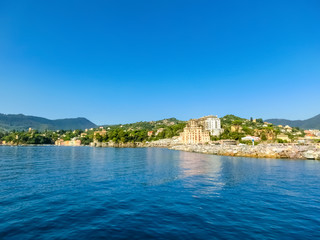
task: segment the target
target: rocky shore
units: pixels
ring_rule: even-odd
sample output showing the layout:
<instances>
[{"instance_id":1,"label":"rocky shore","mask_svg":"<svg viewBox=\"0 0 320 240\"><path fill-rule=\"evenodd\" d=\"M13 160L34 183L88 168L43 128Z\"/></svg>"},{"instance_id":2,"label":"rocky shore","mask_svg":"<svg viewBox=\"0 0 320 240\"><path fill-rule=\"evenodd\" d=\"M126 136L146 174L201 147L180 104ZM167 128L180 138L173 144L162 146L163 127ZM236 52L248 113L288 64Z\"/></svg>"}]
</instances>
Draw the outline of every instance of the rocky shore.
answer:
<instances>
[{"instance_id":1,"label":"rocky shore","mask_svg":"<svg viewBox=\"0 0 320 240\"><path fill-rule=\"evenodd\" d=\"M162 139L157 141L147 142L124 143L102 142L95 142L90 145L93 147L108 147L125 148L148 147L155 147L166 148L170 149L175 150L208 154L227 156L245 157L262 158L272 158L295 159L305 159L320 160L320 144L310 144L306 145L292 144L260 144L255 146L242 144L242 145L214 144L210 144L200 145L202 144L194 145L185 145L180 143L176 137L171 139Z\"/></svg>"},{"instance_id":2,"label":"rocky shore","mask_svg":"<svg viewBox=\"0 0 320 240\"><path fill-rule=\"evenodd\" d=\"M320 160L320 144L310 144L306 145L292 144L260 144L255 146L249 145L208 144L206 145L184 145L179 142L178 138L173 138L171 139L162 139L157 141L142 143L114 143L110 142L106 143L97 143L93 146L100 147L159 147L182 151L194 152L208 154L228 156L246 157L261 158L272 158L295 159L309 159Z\"/></svg>"},{"instance_id":3,"label":"rocky shore","mask_svg":"<svg viewBox=\"0 0 320 240\"><path fill-rule=\"evenodd\" d=\"M156 147L169 148L180 144L178 138L176 137L169 139L163 139L155 141L149 142L134 142L120 143L116 143L111 141L107 142L94 142L90 144L90 146L95 147L114 147L125 148L144 147Z\"/></svg>"},{"instance_id":4,"label":"rocky shore","mask_svg":"<svg viewBox=\"0 0 320 240\"><path fill-rule=\"evenodd\" d=\"M285 144L260 144L256 146L246 145L181 145L171 146L170 149L184 151L201 153L218 155L229 156L247 157L262 158L274 158L297 159L307 159L320 160L320 145L314 144L307 145Z\"/></svg>"}]
</instances>

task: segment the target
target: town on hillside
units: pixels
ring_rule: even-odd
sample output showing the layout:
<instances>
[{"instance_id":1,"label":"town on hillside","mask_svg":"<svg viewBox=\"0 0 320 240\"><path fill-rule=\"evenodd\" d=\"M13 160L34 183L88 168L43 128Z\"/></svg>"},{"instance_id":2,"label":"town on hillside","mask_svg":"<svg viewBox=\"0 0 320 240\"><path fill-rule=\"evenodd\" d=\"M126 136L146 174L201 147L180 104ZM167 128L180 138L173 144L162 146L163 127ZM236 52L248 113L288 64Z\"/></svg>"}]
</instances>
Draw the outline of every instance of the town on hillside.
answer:
<instances>
[{"instance_id":1,"label":"town on hillside","mask_svg":"<svg viewBox=\"0 0 320 240\"><path fill-rule=\"evenodd\" d=\"M213 115L209 115L198 119L191 119L188 121L181 121L173 118L156 121L144 122L139 122L130 124L108 125L82 130L76 130L38 131L31 128L27 131L20 131L0 132L0 144L5 145L44 144L54 144L58 146L79 146L83 145L98 146L138 146L144 146L144 143L172 141L176 144L230 144L234 145L239 144L243 144L280 143L294 143L299 144L320 143L320 131L315 129L305 130L290 126L274 125L271 123L265 122L261 119L246 119L231 115L227 115L222 118Z\"/></svg>"}]
</instances>

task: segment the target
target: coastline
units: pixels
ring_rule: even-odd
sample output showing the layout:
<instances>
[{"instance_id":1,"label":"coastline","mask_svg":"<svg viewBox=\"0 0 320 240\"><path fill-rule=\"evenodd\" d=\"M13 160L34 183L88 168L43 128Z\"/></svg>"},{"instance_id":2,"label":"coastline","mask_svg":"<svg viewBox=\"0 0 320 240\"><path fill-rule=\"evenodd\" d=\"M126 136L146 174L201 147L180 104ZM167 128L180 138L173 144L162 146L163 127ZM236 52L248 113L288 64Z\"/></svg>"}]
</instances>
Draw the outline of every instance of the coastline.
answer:
<instances>
[{"instance_id":1,"label":"coastline","mask_svg":"<svg viewBox=\"0 0 320 240\"><path fill-rule=\"evenodd\" d=\"M178 145L170 147L170 149L191 152L216 155L238 157L262 158L283 159L289 159L312 160L320 160L320 146L312 144L312 145L276 144L260 144L256 146L244 145Z\"/></svg>"},{"instance_id":2,"label":"coastline","mask_svg":"<svg viewBox=\"0 0 320 240\"><path fill-rule=\"evenodd\" d=\"M229 145L223 144L219 145L211 144L204 145L198 144L181 144L176 142L171 139L163 139L161 140L144 143L141 142L131 143L95 142L91 147L102 147L125 148L149 148L147 147L164 148L174 150L207 154L216 155L238 157L263 158L282 159L319 160L320 160L320 144L310 144L306 145L290 144L260 144L255 146L249 145ZM46 145L35 145L31 144L11 145L7 144L2 146L55 146L60 147L62 146L44 144Z\"/></svg>"},{"instance_id":3,"label":"coastline","mask_svg":"<svg viewBox=\"0 0 320 240\"><path fill-rule=\"evenodd\" d=\"M145 143L114 143L110 142L106 143L94 143L93 147L116 147L123 148L146 147L150 147L167 148L167 149L208 154L226 156L241 157L262 158L285 159L320 160L320 144L310 144L306 145L292 144L260 144L255 146L249 145L235 145L219 144L221 145L209 144L205 145L199 144L190 144L188 145L179 143L173 139L164 139Z\"/></svg>"}]
</instances>

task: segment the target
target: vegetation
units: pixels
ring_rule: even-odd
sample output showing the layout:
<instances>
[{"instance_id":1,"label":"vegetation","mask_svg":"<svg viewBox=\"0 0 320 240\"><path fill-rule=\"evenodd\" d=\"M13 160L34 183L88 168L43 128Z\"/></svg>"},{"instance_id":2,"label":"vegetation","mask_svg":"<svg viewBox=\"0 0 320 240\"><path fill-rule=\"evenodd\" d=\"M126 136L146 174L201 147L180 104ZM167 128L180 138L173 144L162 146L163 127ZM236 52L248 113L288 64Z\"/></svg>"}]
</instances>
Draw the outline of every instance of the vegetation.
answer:
<instances>
[{"instance_id":1,"label":"vegetation","mask_svg":"<svg viewBox=\"0 0 320 240\"><path fill-rule=\"evenodd\" d=\"M8 143L17 144L53 144L56 137L53 133L54 132L45 132L41 133L37 131L27 132L23 132L25 131L19 132L13 131L9 133L1 133L0 136L0 140L4 141Z\"/></svg>"},{"instance_id":2,"label":"vegetation","mask_svg":"<svg viewBox=\"0 0 320 240\"><path fill-rule=\"evenodd\" d=\"M303 131L299 128L295 127L291 128L290 131L285 130L285 129L267 122L264 122L261 118L253 120L251 117L250 120L242 118L232 115L225 115L221 120L221 124L224 131L219 137L212 137L212 140L229 139L233 139L242 142L240 139L248 135L253 136L260 137L261 141L267 141L271 142L278 141L276 136L281 133L285 133L292 140L294 140L305 135Z\"/></svg>"},{"instance_id":3,"label":"vegetation","mask_svg":"<svg viewBox=\"0 0 320 240\"><path fill-rule=\"evenodd\" d=\"M95 140L99 142L107 142L111 141L116 143L123 142L121 143L134 142L140 142L153 141L166 138L171 138L180 134L183 130L186 125L186 123L173 118L167 119L159 121L153 122L140 122L131 124L107 126L103 129L107 129L106 133L102 135L98 134L95 135Z\"/></svg>"},{"instance_id":4,"label":"vegetation","mask_svg":"<svg viewBox=\"0 0 320 240\"><path fill-rule=\"evenodd\" d=\"M80 139L82 144L87 145L95 141L100 142L128 143L139 142L148 142L166 138L171 138L180 134L186 126L186 122L178 120L174 118L171 118L158 121L141 122L126 124L108 125L98 128L93 128L85 130L61 130L53 131L48 130L40 131L36 130L26 131L25 130L19 131L14 130L8 131L0 131L0 144L3 140L8 144L53 144L57 139L61 139L65 141ZM252 141L241 141L242 138L249 135L259 137L264 142L277 142L282 143L286 141L277 138L278 134L283 134L287 135L289 139L293 141L305 135L301 129L297 128L290 128L289 130L284 127L280 127L263 121L263 119L255 119L250 118L250 120L231 115L225 115L221 120L221 124L224 131L220 136L211 136L211 140L232 139L245 144L252 144Z\"/></svg>"},{"instance_id":5,"label":"vegetation","mask_svg":"<svg viewBox=\"0 0 320 240\"><path fill-rule=\"evenodd\" d=\"M94 141L103 142L107 142L111 141L116 143L141 142L151 141L178 136L186 125L186 123L173 118L158 121L146 122L142 122L120 125L110 125L97 129L93 129L85 131L81 130L65 130L51 131L47 130L41 132L37 130L25 131L17 131L13 130L9 132L0 132L0 140L10 144L53 144L58 138L66 141L74 139L80 139L82 144L87 145Z\"/></svg>"}]
</instances>

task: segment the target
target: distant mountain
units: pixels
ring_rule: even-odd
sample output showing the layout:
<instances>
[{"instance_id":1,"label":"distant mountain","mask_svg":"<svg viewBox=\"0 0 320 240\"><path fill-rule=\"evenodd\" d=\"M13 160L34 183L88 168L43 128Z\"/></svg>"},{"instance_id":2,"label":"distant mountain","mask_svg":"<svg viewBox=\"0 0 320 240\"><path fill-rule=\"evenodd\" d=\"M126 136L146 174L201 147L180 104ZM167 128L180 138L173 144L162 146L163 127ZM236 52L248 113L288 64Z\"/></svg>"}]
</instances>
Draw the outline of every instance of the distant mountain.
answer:
<instances>
[{"instance_id":1,"label":"distant mountain","mask_svg":"<svg viewBox=\"0 0 320 240\"><path fill-rule=\"evenodd\" d=\"M316 116L309 119L303 120L295 120L277 119L270 119L264 120L267 122L269 122L275 125L288 125L292 127L298 127L304 129L320 129L320 114Z\"/></svg>"},{"instance_id":2,"label":"distant mountain","mask_svg":"<svg viewBox=\"0 0 320 240\"><path fill-rule=\"evenodd\" d=\"M0 130L26 130L30 128L42 131L47 129L50 130L67 130L82 129L98 127L93 123L85 118L72 118L64 119L50 120L45 118L32 116L28 116L21 114L0 114Z\"/></svg>"}]
</instances>

